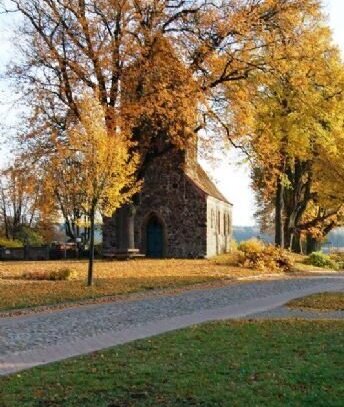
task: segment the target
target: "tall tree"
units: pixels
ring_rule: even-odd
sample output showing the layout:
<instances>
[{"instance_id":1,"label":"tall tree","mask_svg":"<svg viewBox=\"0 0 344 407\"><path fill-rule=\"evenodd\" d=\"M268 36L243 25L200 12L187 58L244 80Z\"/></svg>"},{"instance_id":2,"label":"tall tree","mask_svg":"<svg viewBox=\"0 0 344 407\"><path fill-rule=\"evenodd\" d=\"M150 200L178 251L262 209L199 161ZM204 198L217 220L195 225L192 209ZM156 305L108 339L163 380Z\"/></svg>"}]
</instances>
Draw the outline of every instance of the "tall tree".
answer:
<instances>
[{"instance_id":1,"label":"tall tree","mask_svg":"<svg viewBox=\"0 0 344 407\"><path fill-rule=\"evenodd\" d=\"M129 83L134 72L137 76L134 81L138 86L136 90L140 94L140 86L152 86L155 97L154 112L160 120L149 120L161 128L161 119L166 119L170 125L183 112L181 121L168 135L174 145L183 146L189 132L176 131L177 126L181 129L186 126L196 130L202 127L215 128L231 139L231 133L226 131L232 120L228 112L234 104L224 94L225 85L246 80L254 71L268 69L268 63L262 51L285 38L292 42L298 39L295 24L306 14L314 13L319 7L319 0L265 0L261 1L241 0L221 0L213 2L206 0L151 0L104 0L100 1L58 0L8 0L2 2L4 11L19 11L25 20L18 36L22 58L20 63L14 63L10 71L33 108L30 117L30 137L25 139L36 148L47 148L46 138L50 134L45 128L53 126L61 132L65 131L70 117L80 118L77 99L81 92L90 91L97 92L101 104L107 110L106 121L109 129L115 127L123 109L135 118L142 117L142 105L129 98L123 98L123 83ZM138 147L155 144L155 131L140 131ZM192 107L200 110L202 118L208 119L193 123L194 113ZM155 62L163 63L165 56L170 63L161 67L164 72L162 76ZM150 78L144 85L136 80L149 72ZM153 149L142 148L149 158ZM146 114L151 114L152 106L147 105ZM187 82L195 87L188 93ZM145 165L145 154L141 160L141 166ZM201 95L201 101L197 98L195 94ZM171 81L174 75L175 87Z\"/></svg>"},{"instance_id":2,"label":"tall tree","mask_svg":"<svg viewBox=\"0 0 344 407\"><path fill-rule=\"evenodd\" d=\"M93 279L94 244L95 220L97 212L110 217L115 210L130 200L133 194L139 191L140 186L135 177L139 160L138 155L130 153L132 142L118 128L116 132L109 132L106 125L106 113L96 97L87 95L77 102L80 119L68 129L68 139L63 141L53 134L50 141L54 146L54 152L50 157L46 171L46 187L52 192L56 191L56 185L60 185L59 175L63 174L64 188L69 190L70 196L74 196L79 202L80 207L90 220L90 237L89 254L88 285L92 285Z\"/></svg>"},{"instance_id":3,"label":"tall tree","mask_svg":"<svg viewBox=\"0 0 344 407\"><path fill-rule=\"evenodd\" d=\"M7 239L18 239L21 232L24 227L31 228L37 226L39 215L38 205L41 190L34 177L24 164L17 160L11 166L1 172L0 185L0 205L1 209L0 218L4 231L4 233Z\"/></svg>"},{"instance_id":4,"label":"tall tree","mask_svg":"<svg viewBox=\"0 0 344 407\"><path fill-rule=\"evenodd\" d=\"M320 21L306 25L297 47L282 43L277 53L285 57L285 62L257 81L250 105L252 115L251 138L251 145L254 164L253 181L261 203L262 213L274 207L276 236L276 244L294 249L300 246L299 242L302 235L314 235L316 228L326 233L340 221L343 204L343 197L340 193L337 198L328 191L332 188L336 189L336 174L325 162L331 160L336 168L341 168L342 141L344 125L343 106L344 82L344 67L337 50L332 46L329 31Z\"/></svg>"},{"instance_id":5,"label":"tall tree","mask_svg":"<svg viewBox=\"0 0 344 407\"><path fill-rule=\"evenodd\" d=\"M62 143L66 139L70 121L82 119L77 99L81 94L91 92L97 95L105 113L105 124L110 134L119 128L136 141L134 149L140 152L140 164L136 175L143 176L146 164L157 154L162 154L173 146L185 148L199 129L211 130L212 142L216 142L216 135L224 136L235 146L248 150L236 138L248 136L253 123L249 90L261 92L272 87L276 76L284 81L282 87L288 89L288 69L299 69L298 61L304 60L303 67L316 64L313 60L319 40L312 51L311 39L306 36L321 19L320 0L221 0L217 1L199 0L182 1L178 0L105 0L99 1L69 0L6 0L10 7L3 7L4 11L19 11L26 22L19 33L22 59L9 70L33 108L29 115L29 136L24 139L25 147L45 156L53 146L49 141L52 128ZM286 163L283 156L277 167L276 220L279 226L276 235L282 245L284 240L283 223ZM297 90L297 80L308 73L304 67L293 86ZM289 148L284 141L281 146L282 155L287 154ZM289 117L289 105L284 103L284 119ZM307 47L298 45L300 37L308 43ZM270 73L267 84L261 78Z\"/></svg>"}]
</instances>

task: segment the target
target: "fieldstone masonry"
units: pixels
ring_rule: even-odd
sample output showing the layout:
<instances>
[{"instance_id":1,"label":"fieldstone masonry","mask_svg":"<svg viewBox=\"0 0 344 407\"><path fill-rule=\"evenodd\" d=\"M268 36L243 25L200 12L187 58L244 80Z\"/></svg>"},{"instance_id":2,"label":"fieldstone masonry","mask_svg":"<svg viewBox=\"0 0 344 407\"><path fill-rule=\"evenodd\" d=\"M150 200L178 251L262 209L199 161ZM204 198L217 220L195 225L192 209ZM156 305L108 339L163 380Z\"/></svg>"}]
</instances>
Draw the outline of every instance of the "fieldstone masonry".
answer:
<instances>
[{"instance_id":1,"label":"fieldstone masonry","mask_svg":"<svg viewBox=\"0 0 344 407\"><path fill-rule=\"evenodd\" d=\"M130 229L129 220L134 218L134 235L136 248L149 257L192 258L198 258L209 257L229 251L232 231L232 206L215 187L197 161L194 154L188 154L174 149L156 158L146 170L143 187L138 197L135 207L128 205L118 210L114 216L104 221L103 238L104 252L123 253L130 245Z\"/></svg>"}]
</instances>

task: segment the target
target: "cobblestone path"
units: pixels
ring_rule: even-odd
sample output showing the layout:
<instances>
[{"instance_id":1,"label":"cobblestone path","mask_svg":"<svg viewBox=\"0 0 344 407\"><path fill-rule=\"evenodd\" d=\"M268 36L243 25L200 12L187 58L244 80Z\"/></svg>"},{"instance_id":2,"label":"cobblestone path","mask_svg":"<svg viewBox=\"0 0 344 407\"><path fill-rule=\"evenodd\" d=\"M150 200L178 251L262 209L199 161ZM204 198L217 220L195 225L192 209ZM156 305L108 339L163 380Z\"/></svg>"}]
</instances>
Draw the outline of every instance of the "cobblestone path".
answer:
<instances>
[{"instance_id":1,"label":"cobblestone path","mask_svg":"<svg viewBox=\"0 0 344 407\"><path fill-rule=\"evenodd\" d=\"M291 299L317 292L344 290L344 274L330 277L324 276L244 283L209 289L188 291L172 296L162 296L133 301L128 301L86 306L26 316L0 319L0 375L10 373L34 366L97 350L128 341L211 320L243 317L273 310Z\"/></svg>"}]
</instances>

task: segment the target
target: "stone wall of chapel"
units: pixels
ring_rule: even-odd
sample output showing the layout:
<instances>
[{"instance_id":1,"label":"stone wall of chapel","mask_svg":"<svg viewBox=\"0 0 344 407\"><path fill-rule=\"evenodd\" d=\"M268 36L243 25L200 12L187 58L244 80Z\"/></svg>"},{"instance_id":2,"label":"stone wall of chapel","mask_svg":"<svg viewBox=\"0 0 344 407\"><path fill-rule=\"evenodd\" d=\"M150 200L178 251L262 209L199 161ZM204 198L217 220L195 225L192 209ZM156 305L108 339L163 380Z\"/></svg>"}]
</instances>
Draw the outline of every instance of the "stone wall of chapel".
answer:
<instances>
[{"instance_id":1,"label":"stone wall of chapel","mask_svg":"<svg viewBox=\"0 0 344 407\"><path fill-rule=\"evenodd\" d=\"M103 245L104 251L112 251L113 249L120 250L125 250L127 246L128 240L126 224L126 218L128 214L128 206L124 206L117 210L114 216L105 218L103 220Z\"/></svg>"},{"instance_id":2,"label":"stone wall of chapel","mask_svg":"<svg viewBox=\"0 0 344 407\"><path fill-rule=\"evenodd\" d=\"M171 153L154 160L153 164L146 170L144 185L140 195L140 200L135 219L135 240L140 250L145 254L146 248L146 225L150 215L154 213L161 221L165 230L165 257L192 258L203 257L207 256L207 226L206 222L207 206L207 198L192 182L184 173L182 169L183 157L178 153Z\"/></svg>"},{"instance_id":3,"label":"stone wall of chapel","mask_svg":"<svg viewBox=\"0 0 344 407\"><path fill-rule=\"evenodd\" d=\"M230 250L232 227L232 205L206 195L185 175L183 168L184 156L181 152L171 151L170 153L155 159L146 171L144 185L140 193L135 220L135 237L136 247L140 249L142 253L146 253L146 226L150 216L154 213L164 226L164 238L165 248L164 257L189 258L210 257ZM114 217L105 220L103 230L103 242L105 250L117 249L121 250L126 245L125 225L126 208L121 208Z\"/></svg>"},{"instance_id":4,"label":"stone wall of chapel","mask_svg":"<svg viewBox=\"0 0 344 407\"><path fill-rule=\"evenodd\" d=\"M226 253L230 251L232 236L232 206L225 202L220 201L212 197L208 197L207 200L207 257L215 256L219 254Z\"/></svg>"},{"instance_id":5,"label":"stone wall of chapel","mask_svg":"<svg viewBox=\"0 0 344 407\"><path fill-rule=\"evenodd\" d=\"M108 252L116 248L117 248L117 244L116 227L115 228L116 222L116 217L115 215L112 217L103 217L102 236L103 234L103 244L102 242L104 252Z\"/></svg>"}]
</instances>

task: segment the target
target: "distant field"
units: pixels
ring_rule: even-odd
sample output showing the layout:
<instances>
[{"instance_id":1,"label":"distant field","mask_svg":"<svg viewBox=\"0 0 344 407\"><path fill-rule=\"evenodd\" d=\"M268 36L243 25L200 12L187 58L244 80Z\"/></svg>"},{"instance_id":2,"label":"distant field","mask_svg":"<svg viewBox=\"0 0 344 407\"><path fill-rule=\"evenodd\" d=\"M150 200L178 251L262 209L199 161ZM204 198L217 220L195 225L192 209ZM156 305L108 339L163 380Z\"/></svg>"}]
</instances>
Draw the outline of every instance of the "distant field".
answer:
<instances>
[{"instance_id":1,"label":"distant field","mask_svg":"<svg viewBox=\"0 0 344 407\"><path fill-rule=\"evenodd\" d=\"M60 261L38 262L0 262L0 311L43 305L55 304L72 301L97 298L105 296L112 296L156 289L181 287L199 283L205 283L230 279L247 276L261 275L270 272L233 267L210 260L151 260L146 259L131 261L96 261L95 266L95 284L90 289L86 287L87 261ZM60 269L66 267L73 270L73 278L69 281L30 281L22 279L23 272L43 272Z\"/></svg>"},{"instance_id":2,"label":"distant field","mask_svg":"<svg viewBox=\"0 0 344 407\"><path fill-rule=\"evenodd\" d=\"M87 407L145 407L162 406L166 407L265 406L308 406L339 407L343 405L344 395L343 369L344 363L343 338L344 322L296 321L257 322L237 321L206 324L117 347L82 357L33 369L7 378L0 378L0 404L6 407L36 407L40 406Z\"/></svg>"}]
</instances>

